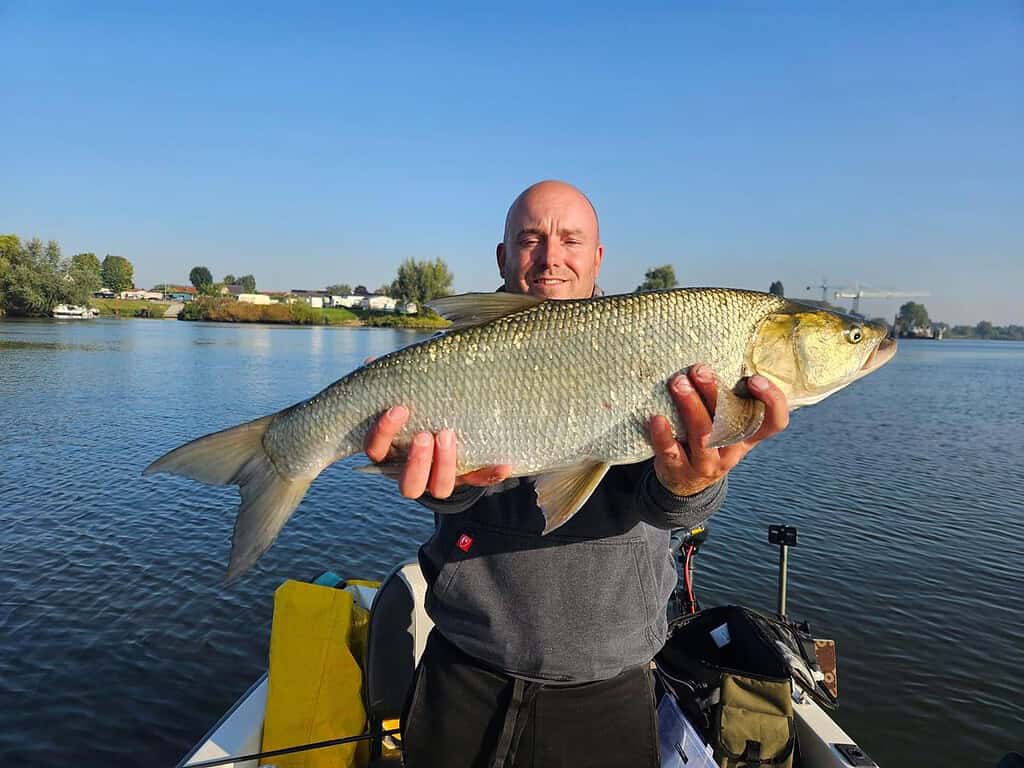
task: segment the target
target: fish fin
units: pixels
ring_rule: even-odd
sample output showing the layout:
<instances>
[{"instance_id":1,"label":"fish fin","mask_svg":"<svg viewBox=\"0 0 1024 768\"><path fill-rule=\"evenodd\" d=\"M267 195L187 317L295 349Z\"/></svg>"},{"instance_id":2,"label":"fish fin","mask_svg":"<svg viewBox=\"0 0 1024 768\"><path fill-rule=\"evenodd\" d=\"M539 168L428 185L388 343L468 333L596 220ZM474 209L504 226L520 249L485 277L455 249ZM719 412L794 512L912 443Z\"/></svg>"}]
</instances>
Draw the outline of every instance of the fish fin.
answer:
<instances>
[{"instance_id":1,"label":"fish fin","mask_svg":"<svg viewBox=\"0 0 1024 768\"><path fill-rule=\"evenodd\" d=\"M537 502L545 517L545 527L543 533L547 534L564 524L579 510L591 495L610 467L608 463L596 461L586 461L580 464L548 472L537 477L535 483Z\"/></svg>"},{"instance_id":2,"label":"fish fin","mask_svg":"<svg viewBox=\"0 0 1024 768\"><path fill-rule=\"evenodd\" d=\"M144 469L143 475L165 472L185 476L205 483L222 485L235 484L239 486L241 501L235 525L226 582L230 583L247 571L273 542L284 524L297 507L317 473L289 479L280 474L263 448L262 440L273 415L193 440L166 454Z\"/></svg>"},{"instance_id":3,"label":"fish fin","mask_svg":"<svg viewBox=\"0 0 1024 768\"><path fill-rule=\"evenodd\" d=\"M163 472L184 476L209 484L224 485L236 483L236 478L255 452L262 452L262 439L273 415L271 415L195 439L167 453L147 466L143 471L143 476Z\"/></svg>"},{"instance_id":4,"label":"fish fin","mask_svg":"<svg viewBox=\"0 0 1024 768\"><path fill-rule=\"evenodd\" d=\"M748 396L743 396L724 387L719 387L712 430L708 440L708 448L718 448L740 442L754 435L760 428L765 415L765 406L763 402ZM746 392L745 385L739 388L741 392Z\"/></svg>"},{"instance_id":5,"label":"fish fin","mask_svg":"<svg viewBox=\"0 0 1024 768\"><path fill-rule=\"evenodd\" d=\"M235 524L228 568L225 578L225 584L230 584L246 572L273 543L283 526L298 506L316 475L285 479L278 472L265 453L249 463L239 481L241 502Z\"/></svg>"},{"instance_id":6,"label":"fish fin","mask_svg":"<svg viewBox=\"0 0 1024 768\"><path fill-rule=\"evenodd\" d=\"M439 298L427 303L428 307L453 324L448 330L459 330L480 325L505 316L534 307L546 299L529 295L504 292L470 293Z\"/></svg>"},{"instance_id":7,"label":"fish fin","mask_svg":"<svg viewBox=\"0 0 1024 768\"><path fill-rule=\"evenodd\" d=\"M354 470L361 473L369 475L379 475L387 477L391 479L398 479L405 464L405 458L396 460L390 460L380 463L371 463L355 467Z\"/></svg>"}]
</instances>

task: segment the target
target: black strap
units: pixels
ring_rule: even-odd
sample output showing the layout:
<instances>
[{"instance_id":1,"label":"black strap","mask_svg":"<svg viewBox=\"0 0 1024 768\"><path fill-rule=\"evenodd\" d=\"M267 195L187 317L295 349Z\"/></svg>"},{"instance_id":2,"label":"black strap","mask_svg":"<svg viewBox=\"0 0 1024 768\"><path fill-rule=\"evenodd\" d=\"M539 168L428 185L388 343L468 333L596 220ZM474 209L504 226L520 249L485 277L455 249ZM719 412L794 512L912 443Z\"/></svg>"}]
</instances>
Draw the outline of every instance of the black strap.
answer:
<instances>
[{"instance_id":1,"label":"black strap","mask_svg":"<svg viewBox=\"0 0 1024 768\"><path fill-rule=\"evenodd\" d=\"M491 768L507 768L512 765L518 748L519 742L527 722L527 717L523 716L524 711L528 709L540 688L542 684L525 681L519 678L514 678L511 698L504 717L502 731L497 744Z\"/></svg>"}]
</instances>

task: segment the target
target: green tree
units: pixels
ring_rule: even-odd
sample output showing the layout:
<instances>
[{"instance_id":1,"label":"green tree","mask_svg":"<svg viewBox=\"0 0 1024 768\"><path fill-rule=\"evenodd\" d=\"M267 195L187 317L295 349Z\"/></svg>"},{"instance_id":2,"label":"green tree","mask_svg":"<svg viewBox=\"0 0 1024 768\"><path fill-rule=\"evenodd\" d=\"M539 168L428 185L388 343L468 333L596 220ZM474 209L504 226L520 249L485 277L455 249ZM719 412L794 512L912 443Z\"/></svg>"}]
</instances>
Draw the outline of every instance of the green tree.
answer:
<instances>
[{"instance_id":1,"label":"green tree","mask_svg":"<svg viewBox=\"0 0 1024 768\"><path fill-rule=\"evenodd\" d=\"M436 298L451 294L453 276L444 261L438 258L433 261L417 261L411 258L404 261L399 267L396 278L390 286L390 296L405 302L412 302L422 305Z\"/></svg>"},{"instance_id":2,"label":"green tree","mask_svg":"<svg viewBox=\"0 0 1024 768\"><path fill-rule=\"evenodd\" d=\"M676 286L677 282L672 265L664 265L647 270L645 274L645 279L643 283L637 287L636 291L652 291L672 288Z\"/></svg>"},{"instance_id":3,"label":"green tree","mask_svg":"<svg viewBox=\"0 0 1024 768\"><path fill-rule=\"evenodd\" d=\"M930 328L930 322L927 311L924 305L913 302L907 302L900 307L898 317L900 324L906 331L915 328Z\"/></svg>"},{"instance_id":4,"label":"green tree","mask_svg":"<svg viewBox=\"0 0 1024 768\"><path fill-rule=\"evenodd\" d=\"M3 250L6 266L0 274L0 299L7 314L25 316L44 316L50 313L53 307L63 300L64 288L60 267L58 245L56 255L51 247L48 252L39 239L35 237L18 248L18 239L12 235L4 238ZM56 264L51 260L55 254L58 259Z\"/></svg>"},{"instance_id":5,"label":"green tree","mask_svg":"<svg viewBox=\"0 0 1024 768\"><path fill-rule=\"evenodd\" d=\"M247 274L237 278L237 283L243 287L245 293L256 293L256 282L255 277L251 274ZM225 284L227 281L225 278Z\"/></svg>"},{"instance_id":6,"label":"green tree","mask_svg":"<svg viewBox=\"0 0 1024 768\"><path fill-rule=\"evenodd\" d=\"M974 333L979 338L985 339L990 338L993 334L993 324L989 321L981 321L975 326Z\"/></svg>"},{"instance_id":7,"label":"green tree","mask_svg":"<svg viewBox=\"0 0 1024 768\"><path fill-rule=\"evenodd\" d=\"M222 283L226 285L233 285L238 283L238 278L234 275L229 273L222 278Z\"/></svg>"},{"instance_id":8,"label":"green tree","mask_svg":"<svg viewBox=\"0 0 1024 768\"><path fill-rule=\"evenodd\" d=\"M130 289L133 285L133 267L130 261L123 257L108 254L104 259L101 265L101 276L103 285L116 293Z\"/></svg>"},{"instance_id":9,"label":"green tree","mask_svg":"<svg viewBox=\"0 0 1024 768\"><path fill-rule=\"evenodd\" d=\"M191 283L199 293L208 294L213 286L213 279L212 274L208 268L204 266L194 266L188 275Z\"/></svg>"},{"instance_id":10,"label":"green tree","mask_svg":"<svg viewBox=\"0 0 1024 768\"><path fill-rule=\"evenodd\" d=\"M65 295L65 303L83 306L87 306L93 296L102 286L101 265L95 254L91 253L83 253L74 255L71 260L62 265L62 270Z\"/></svg>"},{"instance_id":11,"label":"green tree","mask_svg":"<svg viewBox=\"0 0 1024 768\"><path fill-rule=\"evenodd\" d=\"M344 296L351 295L352 291L351 285L347 284L333 284L326 287L326 292L332 295Z\"/></svg>"},{"instance_id":12,"label":"green tree","mask_svg":"<svg viewBox=\"0 0 1024 768\"><path fill-rule=\"evenodd\" d=\"M368 295L368 291L364 285L358 285L353 289L353 294L356 295L364 296Z\"/></svg>"},{"instance_id":13,"label":"green tree","mask_svg":"<svg viewBox=\"0 0 1024 768\"><path fill-rule=\"evenodd\" d=\"M373 292L377 295L387 296L391 296L391 284L383 284Z\"/></svg>"},{"instance_id":14,"label":"green tree","mask_svg":"<svg viewBox=\"0 0 1024 768\"><path fill-rule=\"evenodd\" d=\"M22 248L20 238L14 234L5 234L0 236L0 312L2 312L4 302L2 290L3 281L3 277L10 267L13 261L20 255Z\"/></svg>"},{"instance_id":15,"label":"green tree","mask_svg":"<svg viewBox=\"0 0 1024 768\"><path fill-rule=\"evenodd\" d=\"M89 252L74 254L71 260L71 267L96 274L97 280L102 281L102 270L101 263L95 253Z\"/></svg>"},{"instance_id":16,"label":"green tree","mask_svg":"<svg viewBox=\"0 0 1024 768\"><path fill-rule=\"evenodd\" d=\"M776 280L772 282L768 292L780 298L784 298L784 287L781 281Z\"/></svg>"}]
</instances>

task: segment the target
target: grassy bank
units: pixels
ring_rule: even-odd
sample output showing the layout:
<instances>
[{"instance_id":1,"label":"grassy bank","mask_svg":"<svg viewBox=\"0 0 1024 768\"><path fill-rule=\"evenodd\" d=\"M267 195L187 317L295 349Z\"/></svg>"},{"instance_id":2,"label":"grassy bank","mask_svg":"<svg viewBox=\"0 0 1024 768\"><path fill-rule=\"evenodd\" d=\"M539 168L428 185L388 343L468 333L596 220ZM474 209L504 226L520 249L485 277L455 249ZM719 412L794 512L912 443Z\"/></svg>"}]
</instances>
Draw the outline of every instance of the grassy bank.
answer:
<instances>
[{"instance_id":1,"label":"grassy bank","mask_svg":"<svg viewBox=\"0 0 1024 768\"><path fill-rule=\"evenodd\" d=\"M428 330L447 327L448 323L433 313L411 316L350 310L342 308L317 309L301 303L285 304L257 305L242 303L229 299L203 297L185 305L183 319L216 322L226 322L347 326L402 327Z\"/></svg>"},{"instance_id":2,"label":"grassy bank","mask_svg":"<svg viewBox=\"0 0 1024 768\"><path fill-rule=\"evenodd\" d=\"M166 303L138 300L103 299L95 298L90 301L90 305L98 310L101 316L132 317L145 317L162 318L170 304Z\"/></svg>"}]
</instances>

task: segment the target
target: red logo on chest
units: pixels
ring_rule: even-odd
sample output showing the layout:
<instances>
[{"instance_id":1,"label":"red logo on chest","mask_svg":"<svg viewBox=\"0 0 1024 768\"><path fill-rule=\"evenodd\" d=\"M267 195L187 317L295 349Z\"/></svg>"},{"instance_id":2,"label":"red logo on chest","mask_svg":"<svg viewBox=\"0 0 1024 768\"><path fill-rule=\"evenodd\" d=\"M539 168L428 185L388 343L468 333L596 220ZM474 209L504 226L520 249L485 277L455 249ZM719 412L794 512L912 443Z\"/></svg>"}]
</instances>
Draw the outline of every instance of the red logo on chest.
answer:
<instances>
[{"instance_id":1,"label":"red logo on chest","mask_svg":"<svg viewBox=\"0 0 1024 768\"><path fill-rule=\"evenodd\" d=\"M461 551L465 553L469 551L473 544L473 539L468 534L462 533L457 540L456 545Z\"/></svg>"}]
</instances>

